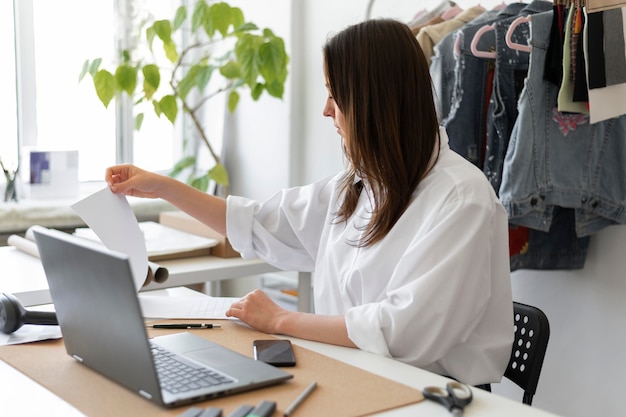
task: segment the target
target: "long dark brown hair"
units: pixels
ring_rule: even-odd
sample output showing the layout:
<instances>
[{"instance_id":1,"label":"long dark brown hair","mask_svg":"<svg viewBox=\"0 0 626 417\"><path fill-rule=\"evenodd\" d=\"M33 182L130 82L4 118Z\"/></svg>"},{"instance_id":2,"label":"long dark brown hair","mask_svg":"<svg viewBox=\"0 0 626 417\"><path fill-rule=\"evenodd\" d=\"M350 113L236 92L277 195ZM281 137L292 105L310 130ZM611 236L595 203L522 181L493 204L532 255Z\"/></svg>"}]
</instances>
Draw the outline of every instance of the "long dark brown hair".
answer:
<instances>
[{"instance_id":1,"label":"long dark brown hair","mask_svg":"<svg viewBox=\"0 0 626 417\"><path fill-rule=\"evenodd\" d=\"M373 192L374 208L359 246L371 246L386 236L409 205L414 191L432 165L431 159L438 150L438 125L428 64L416 39L406 24L390 19L375 19L351 26L329 39L323 49L325 73L329 90L345 118L344 152L351 165L341 183L342 202L337 213L337 222L346 221L355 212L360 191L354 184L358 176Z\"/></svg>"}]
</instances>

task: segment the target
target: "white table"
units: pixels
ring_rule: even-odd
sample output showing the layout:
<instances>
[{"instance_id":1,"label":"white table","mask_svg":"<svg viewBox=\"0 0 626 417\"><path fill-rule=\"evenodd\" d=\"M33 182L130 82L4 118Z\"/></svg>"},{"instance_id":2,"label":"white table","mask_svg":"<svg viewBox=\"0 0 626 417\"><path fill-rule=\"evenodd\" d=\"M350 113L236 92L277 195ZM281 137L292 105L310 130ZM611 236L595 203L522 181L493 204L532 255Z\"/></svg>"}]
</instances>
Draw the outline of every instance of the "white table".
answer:
<instances>
[{"instance_id":1,"label":"white table","mask_svg":"<svg viewBox=\"0 0 626 417\"><path fill-rule=\"evenodd\" d=\"M49 417L77 417L83 415L71 405L0 360L0 398L3 415L36 416L45 415ZM293 343L379 375L418 389L431 385L444 385L449 379L394 360L363 351L294 338L289 338ZM465 411L465 417L554 417L555 415L497 395L478 389L473 389L474 399ZM376 414L385 417L421 416L430 417L450 417L449 412L443 407L428 400ZM175 295L185 295L206 296L186 288L176 288L156 293L166 296ZM31 399L37 397L37 402Z\"/></svg>"},{"instance_id":2,"label":"white table","mask_svg":"<svg viewBox=\"0 0 626 417\"><path fill-rule=\"evenodd\" d=\"M169 277L163 284L151 283L142 290L152 290L207 282L211 284L212 295L220 295L219 288L219 282L226 279L237 278L278 271L278 269L258 259L246 260L239 258L221 258L213 256L200 257L162 261L158 264L168 269ZM51 302L46 279L40 260L13 247L0 247L0 264L2 268L0 275L0 292L12 293L26 306L46 304ZM298 277L298 311L312 311L311 280L310 274L299 272Z\"/></svg>"}]
</instances>

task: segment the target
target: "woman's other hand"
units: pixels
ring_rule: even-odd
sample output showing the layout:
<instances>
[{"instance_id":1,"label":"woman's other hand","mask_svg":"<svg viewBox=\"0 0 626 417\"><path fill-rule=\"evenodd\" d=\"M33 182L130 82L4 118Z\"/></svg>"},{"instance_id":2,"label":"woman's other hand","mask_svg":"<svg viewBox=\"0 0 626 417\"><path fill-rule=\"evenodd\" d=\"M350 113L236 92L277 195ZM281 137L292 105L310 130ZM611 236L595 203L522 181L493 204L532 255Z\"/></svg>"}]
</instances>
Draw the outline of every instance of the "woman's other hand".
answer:
<instances>
[{"instance_id":1,"label":"woman's other hand","mask_svg":"<svg viewBox=\"0 0 626 417\"><path fill-rule=\"evenodd\" d=\"M245 296L238 301L234 302L226 312L226 317L234 317L239 319L254 328L260 331L271 334L280 333L277 326L282 318L287 316L290 312L282 308L272 301L266 293L258 289L256 289Z\"/></svg>"},{"instance_id":2,"label":"woman's other hand","mask_svg":"<svg viewBox=\"0 0 626 417\"><path fill-rule=\"evenodd\" d=\"M165 177L161 175L143 170L133 165L127 164L122 165L118 165L107 168L105 178L112 192L117 193L121 193L131 196L147 198L156 198L160 197L160 190Z\"/></svg>"}]
</instances>

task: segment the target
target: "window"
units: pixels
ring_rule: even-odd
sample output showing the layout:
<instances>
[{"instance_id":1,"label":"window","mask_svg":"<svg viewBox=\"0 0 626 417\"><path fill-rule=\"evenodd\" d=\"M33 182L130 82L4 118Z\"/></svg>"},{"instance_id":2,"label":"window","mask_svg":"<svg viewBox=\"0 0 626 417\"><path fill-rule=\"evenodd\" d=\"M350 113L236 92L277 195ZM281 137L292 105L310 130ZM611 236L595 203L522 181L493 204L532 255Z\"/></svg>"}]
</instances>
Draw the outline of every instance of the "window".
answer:
<instances>
[{"instance_id":1,"label":"window","mask_svg":"<svg viewBox=\"0 0 626 417\"><path fill-rule=\"evenodd\" d=\"M15 72L15 43L13 17L13 3L10 1L0 1L0 51L5 51L0 62L0 98L1 102L0 107L1 116L0 131L0 156L7 169L16 169L18 161L18 144L16 95ZM4 178L2 177L0 184L4 182Z\"/></svg>"},{"instance_id":2,"label":"window","mask_svg":"<svg viewBox=\"0 0 626 417\"><path fill-rule=\"evenodd\" d=\"M21 159L25 161L29 149L50 150L79 150L79 181L102 180L105 168L117 162L135 162L149 170L168 170L180 156L180 133L166 120L147 116L140 133L132 133L132 118L119 117L122 113L113 101L106 110L96 96L91 77L87 76L79 84L78 79L84 60L102 57L104 66L111 68L122 29L132 22L120 21L116 8L124 7L137 13L146 13L137 6L149 7L152 14L170 17L178 1L149 0L141 2L130 0L87 1L81 0L18 0L0 2L0 50L13 52L4 55L0 63L0 91L3 102L0 153L5 161L17 160L18 142L21 147ZM134 160L120 160L115 138L120 137L122 146L131 147ZM14 20L16 36L12 35Z\"/></svg>"}]
</instances>

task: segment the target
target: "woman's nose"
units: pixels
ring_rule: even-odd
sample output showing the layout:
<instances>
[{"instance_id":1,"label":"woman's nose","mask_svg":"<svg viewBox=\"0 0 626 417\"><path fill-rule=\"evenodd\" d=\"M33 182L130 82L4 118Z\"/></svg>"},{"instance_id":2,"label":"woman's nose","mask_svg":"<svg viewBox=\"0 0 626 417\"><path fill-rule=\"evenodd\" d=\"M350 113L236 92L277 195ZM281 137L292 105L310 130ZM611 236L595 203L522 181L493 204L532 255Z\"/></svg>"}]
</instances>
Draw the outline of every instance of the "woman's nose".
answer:
<instances>
[{"instance_id":1,"label":"woman's nose","mask_svg":"<svg viewBox=\"0 0 626 417\"><path fill-rule=\"evenodd\" d=\"M328 99L323 109L323 115L327 117L333 117L333 108L331 104Z\"/></svg>"}]
</instances>

